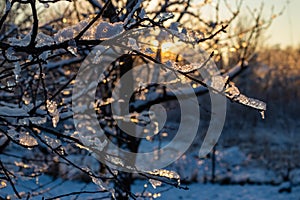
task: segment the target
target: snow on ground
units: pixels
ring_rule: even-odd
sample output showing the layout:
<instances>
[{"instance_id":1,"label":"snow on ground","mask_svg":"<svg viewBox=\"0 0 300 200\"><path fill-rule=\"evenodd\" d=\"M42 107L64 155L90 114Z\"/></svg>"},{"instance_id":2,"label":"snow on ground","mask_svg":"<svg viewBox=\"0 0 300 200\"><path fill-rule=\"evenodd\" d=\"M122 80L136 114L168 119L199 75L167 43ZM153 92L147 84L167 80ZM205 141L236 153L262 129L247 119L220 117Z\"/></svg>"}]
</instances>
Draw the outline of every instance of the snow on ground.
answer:
<instances>
[{"instance_id":1,"label":"snow on ground","mask_svg":"<svg viewBox=\"0 0 300 200\"><path fill-rule=\"evenodd\" d=\"M225 200L253 199L257 200L272 199L281 199L300 200L300 169L295 169L290 172L290 182L284 182L282 175L252 160L240 150L236 145L232 147L219 150L216 154L216 181L219 183L228 183L225 185L205 183L211 180L211 159L202 159L196 158L195 153L188 154L182 157L168 168L179 173L183 181L191 183L188 190L176 189L166 185L154 189L149 181L145 180L136 180L133 186L132 191L137 194L154 195L160 199L171 199L178 200L182 199ZM53 177L43 174L36 179L28 178L22 180L18 179L16 186L17 191L21 194L26 194L30 193L30 199L54 198L60 196L60 199L94 199L99 198L110 199L109 192L101 193L97 185L91 182L87 183L78 180L79 172L69 169L67 166L63 165L59 167L60 174L64 174L64 176L67 180ZM67 158L78 164L88 164L87 160L92 160L92 156L82 157L84 155L71 155ZM0 196L5 198L9 195L14 199L16 198L10 195L14 193L8 181L6 187L0 189ZM75 193L74 195L63 197L62 195L74 192L79 192L84 191L87 193L81 194ZM3 154L0 158L8 162L7 158ZM99 166L94 163L93 166ZM36 192L44 192L39 194ZM281 193L278 191L285 191Z\"/></svg>"},{"instance_id":2,"label":"snow on ground","mask_svg":"<svg viewBox=\"0 0 300 200\"><path fill-rule=\"evenodd\" d=\"M178 200L182 199L187 200L191 199L196 200L194 199L205 200L241 200L239 199L248 200L292 200L300 200L300 187L293 188L292 193L278 193L279 186L260 185L243 185L245 186L237 185L222 185L214 184L216 185L208 184L193 184L188 186L190 190L184 191L176 189L173 189L163 194L161 199L171 199Z\"/></svg>"},{"instance_id":3,"label":"snow on ground","mask_svg":"<svg viewBox=\"0 0 300 200\"><path fill-rule=\"evenodd\" d=\"M156 195L160 194L157 199L186 200L193 200L197 199L202 200L241 200L239 199L248 200L299 200L300 198L300 186L293 187L291 193L279 193L280 186L260 185L230 185L208 184L195 183L188 186L189 190L175 189L168 186L164 186L154 189L148 181L146 191L144 194L156 193ZM91 183L85 183L77 181L68 181L60 179L53 179L48 176L44 175L39 178L40 183L48 183L43 186L45 193L31 198L30 199L52 198L61 195L73 192L84 191L88 193L77 195L79 194L59 198L62 200L73 199L93 199L100 198L109 199L109 193L102 193L94 194L99 190L95 184ZM137 180L133 186L133 192L140 193L144 190L145 183L147 183L145 180ZM8 194L12 194L13 192L10 186L0 190L1 197L4 197ZM16 187L20 191L26 188L30 188L36 184L31 181L24 181L25 184L21 187Z\"/></svg>"}]
</instances>

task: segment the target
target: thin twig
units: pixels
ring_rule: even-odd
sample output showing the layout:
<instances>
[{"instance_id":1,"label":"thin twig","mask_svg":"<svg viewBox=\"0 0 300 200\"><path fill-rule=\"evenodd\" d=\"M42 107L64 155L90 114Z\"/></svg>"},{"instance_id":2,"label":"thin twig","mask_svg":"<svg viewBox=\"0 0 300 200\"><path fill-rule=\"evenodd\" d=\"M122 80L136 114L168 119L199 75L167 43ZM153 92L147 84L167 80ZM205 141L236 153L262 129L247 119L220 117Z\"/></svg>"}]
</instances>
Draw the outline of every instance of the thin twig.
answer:
<instances>
[{"instance_id":1,"label":"thin twig","mask_svg":"<svg viewBox=\"0 0 300 200\"><path fill-rule=\"evenodd\" d=\"M19 199L21 199L21 197L16 188L8 173L8 171L4 166L1 160L0 161L0 165L5 175L10 183L12 187L14 192Z\"/></svg>"}]
</instances>

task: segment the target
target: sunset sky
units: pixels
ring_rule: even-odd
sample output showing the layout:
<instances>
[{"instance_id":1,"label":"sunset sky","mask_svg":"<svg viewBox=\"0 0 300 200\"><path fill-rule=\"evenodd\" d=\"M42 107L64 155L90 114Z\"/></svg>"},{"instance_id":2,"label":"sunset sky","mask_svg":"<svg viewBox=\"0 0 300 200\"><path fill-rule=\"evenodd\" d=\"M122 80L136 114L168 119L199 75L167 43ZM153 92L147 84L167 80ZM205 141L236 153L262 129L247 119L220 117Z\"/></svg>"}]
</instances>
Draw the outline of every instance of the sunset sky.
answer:
<instances>
[{"instance_id":1,"label":"sunset sky","mask_svg":"<svg viewBox=\"0 0 300 200\"><path fill-rule=\"evenodd\" d=\"M292 46L300 46L300 0L243 0L243 6L240 13L240 16L244 16L249 14L247 6L252 10L256 8L260 8L261 4L264 3L264 15L266 19L271 16L271 9L273 5L275 13L279 13L285 6L284 14L280 16L275 19L265 35L266 41L265 39L265 44L271 45L280 44L281 48L289 45ZM227 0L232 6L234 8L236 4L236 0ZM205 13L209 16L212 15L212 9L208 8ZM152 0L150 4L153 4L152 7L155 8L155 6L159 1ZM226 10L229 11L224 7L223 8L224 12L220 15L224 14L226 17ZM204 2L204 0L194 0L194 2ZM225 5L224 4L224 0L220 0L221 4ZM219 0L212 0L212 2L216 2ZM222 12L222 6L220 10ZM289 1L289 4L286 3Z\"/></svg>"},{"instance_id":2,"label":"sunset sky","mask_svg":"<svg viewBox=\"0 0 300 200\"><path fill-rule=\"evenodd\" d=\"M287 0L244 0L244 7L247 5L252 8L259 8L262 1L265 5L264 14L269 17L271 8L273 5L275 8L275 12L281 10L285 5L286 7L284 13L280 17L276 18L266 34L267 39L267 43L271 45L275 44L279 44L283 47L288 45L299 46L300 44L300 0L289 0L290 4L286 5ZM230 3L235 1L229 0ZM243 8L247 12L245 8Z\"/></svg>"}]
</instances>

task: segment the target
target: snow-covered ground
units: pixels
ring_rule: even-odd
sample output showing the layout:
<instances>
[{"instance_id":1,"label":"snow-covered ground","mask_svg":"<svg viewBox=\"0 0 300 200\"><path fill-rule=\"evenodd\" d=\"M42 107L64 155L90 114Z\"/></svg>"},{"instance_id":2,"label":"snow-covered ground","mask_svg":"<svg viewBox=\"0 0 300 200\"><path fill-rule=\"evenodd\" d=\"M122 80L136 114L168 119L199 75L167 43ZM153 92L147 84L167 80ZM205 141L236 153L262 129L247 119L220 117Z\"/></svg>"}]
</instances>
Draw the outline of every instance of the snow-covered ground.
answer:
<instances>
[{"instance_id":1,"label":"snow-covered ground","mask_svg":"<svg viewBox=\"0 0 300 200\"><path fill-rule=\"evenodd\" d=\"M188 186L190 189L187 191L182 191L177 189L173 189L163 194L161 199L187 199L212 200L241 200L239 199L248 200L282 200L300 200L300 187L294 187L292 193L278 193L279 188L278 186L260 185L243 185L245 186L237 185L223 185L213 184L215 185L209 184L193 184Z\"/></svg>"},{"instance_id":2,"label":"snow-covered ground","mask_svg":"<svg viewBox=\"0 0 300 200\"><path fill-rule=\"evenodd\" d=\"M278 193L281 186L259 185L230 185L208 184L195 183L188 185L189 190L178 189L163 185L155 189L150 184L143 180L137 180L133 186L133 192L140 194L145 188L145 184L148 185L143 195L148 195L150 200L154 195L157 199L186 200L193 200L197 199L202 200L253 200L300 200L300 186L293 187L291 193L284 192L282 193ZM53 198L61 195L60 200L75 199L96 199L98 198L109 199L109 193L94 193L100 190L94 183L83 183L83 182L58 179L54 179L51 177L44 175L39 178L40 183L40 187L43 187L45 193L40 195L36 194L30 197L30 199ZM22 190L36 187L36 184L31 181L24 181L22 186L17 186L17 190L22 191ZM7 187L0 190L1 197L5 197L9 194L13 194L12 187ZM74 193L74 195L62 196L66 194L79 191L85 191L80 194Z\"/></svg>"},{"instance_id":3,"label":"snow-covered ground","mask_svg":"<svg viewBox=\"0 0 300 200\"><path fill-rule=\"evenodd\" d=\"M216 184L209 183L212 177L212 163L211 159L199 159L197 156L197 151L191 151L169 166L167 169L175 171L180 175L183 187L185 182L190 190L177 189L164 184L154 189L150 182L146 180L136 180L132 187L132 192L136 194L146 196L150 198L167 199L198 199L202 200L218 199L222 200L257 199L291 199L300 200L300 169L295 168L290 171L287 182L282 173L273 170L264 165L243 152L238 146L226 148L218 147L216 152L215 177ZM16 189L23 197L29 196L29 199L58 199L95 199L99 198L110 199L110 193L106 192L101 192L98 186L92 182L86 183L81 181L84 176L72 166L64 164L60 164L56 170L57 177L50 176L43 174L37 178L23 177L19 177L15 183ZM71 154L66 157L80 166L88 166L95 171L99 168L99 164L93 156L88 156L84 154ZM6 187L0 188L0 197L15 199L14 192L8 181L6 181ZM8 157L3 154L0 157L7 166L9 162L20 164L22 159L10 160L14 157ZM18 150L17 147L7 149L8 153L12 153ZM73 193L72 195L63 195Z\"/></svg>"}]
</instances>

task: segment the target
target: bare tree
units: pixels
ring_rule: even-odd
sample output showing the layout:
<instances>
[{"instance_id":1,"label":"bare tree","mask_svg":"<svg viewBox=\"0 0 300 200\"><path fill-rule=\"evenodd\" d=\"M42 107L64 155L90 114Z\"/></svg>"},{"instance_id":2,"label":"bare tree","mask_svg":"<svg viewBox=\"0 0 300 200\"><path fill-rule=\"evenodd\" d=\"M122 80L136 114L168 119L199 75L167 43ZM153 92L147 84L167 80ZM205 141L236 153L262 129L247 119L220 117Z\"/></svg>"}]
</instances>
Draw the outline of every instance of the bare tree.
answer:
<instances>
[{"instance_id":1,"label":"bare tree","mask_svg":"<svg viewBox=\"0 0 300 200\"><path fill-rule=\"evenodd\" d=\"M163 54L163 40L158 41L157 48L143 50L134 47L142 44L137 40L127 38L131 50L114 60L105 71L105 78L98 84L94 109L105 136L120 148L138 154L142 138L134 137L136 133L129 134L118 127L117 121L132 127L132 123L146 126L150 117L149 108L155 104L176 99L176 95L163 86L144 81L148 84L135 89L132 82L135 77L132 70L137 63L149 65L158 64L165 70L188 81L195 89L196 94L200 95L210 90L233 101L253 108L263 113L267 107L264 102L242 95L231 80L245 68L253 53L262 29L266 28L272 19L261 22L261 13L253 17L255 24L247 29L224 35L236 19L241 9L241 0L234 9L226 2L225 6L232 15L226 20L220 18L220 2L215 5L207 1L198 4L188 0L143 1L139 0L125 1L102 1L94 0L69 2L58 0L5 0L5 4L1 4L2 15L0 19L0 80L1 106L0 110L1 172L3 183L11 186L14 192L13 197L21 198L40 196L48 197L44 190L36 191L32 189L25 191L19 191L17 186L21 177L35 178L43 174L68 178L68 175L61 174L61 168L75 170L78 179L94 182L99 185L101 191L80 191L73 193L62 194L56 197L49 197L51 199L87 193L105 193L112 198L123 199L146 197L144 193L134 194L131 189L134 178L132 173L116 170L112 165L120 167L106 149L106 147L99 149L103 142L102 138L83 141L73 122L72 89L82 63L96 46L112 40L117 47L123 46L121 38L129 31L137 34L141 28L160 28L178 40L194 47L200 45L209 55L203 62L196 65L178 59L179 55L171 55ZM185 189L180 183L180 178L175 172L164 169L145 171L134 169L138 175L154 182L168 184L174 187ZM198 75L196 70L213 61L219 62L224 69L218 76L218 87ZM72 154L90 157L91 153L106 160L96 168L83 162L77 162L72 159ZM114 118L111 110L115 102L130 95L129 115L126 111L129 105L121 105L118 119ZM215 17L207 19L201 15L201 7L210 6L216 13ZM223 59L231 48L235 48L235 54L229 58L232 62L226 63ZM156 68L152 66L148 75L155 78L159 78ZM239 39L242 34L248 35L245 39L230 43L225 41ZM120 92L117 100L112 93L117 86ZM126 74L130 77L123 83L117 82ZM125 157L119 154L121 162L127 162ZM129 94L128 88L134 89L134 94ZM113 189L108 186L112 181ZM96 74L87 74L90 78ZM153 141L160 138L153 136ZM83 105L77 105L82 109Z\"/></svg>"}]
</instances>

